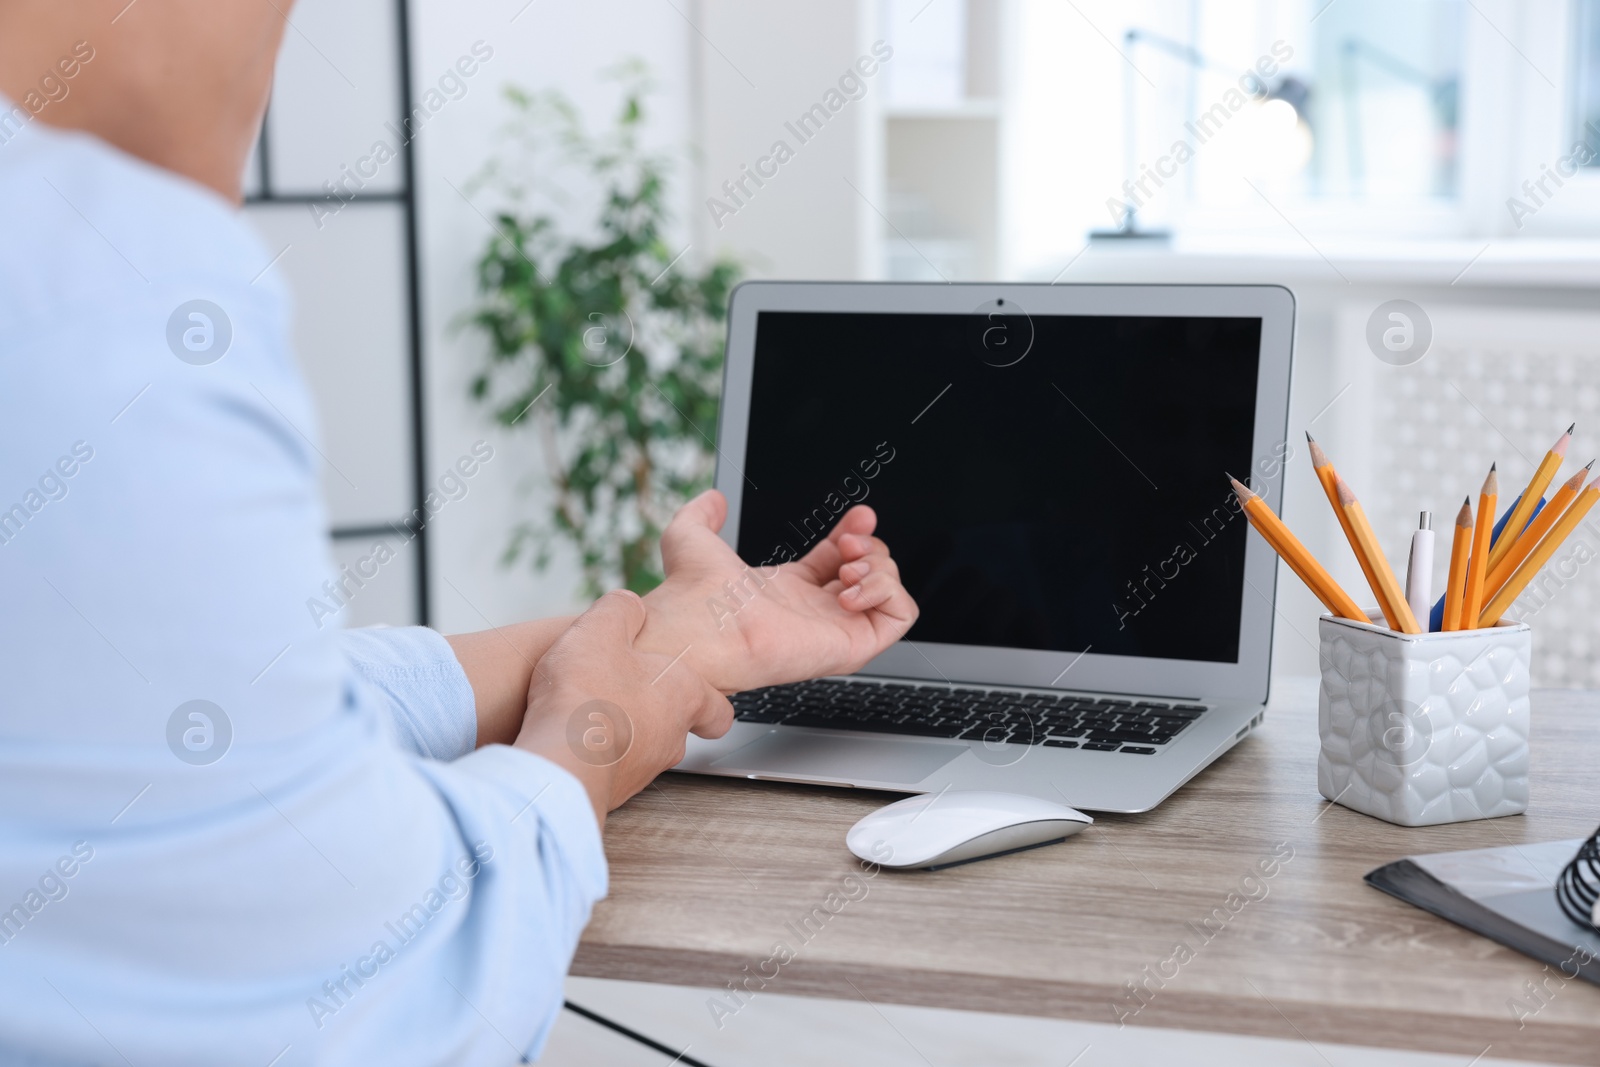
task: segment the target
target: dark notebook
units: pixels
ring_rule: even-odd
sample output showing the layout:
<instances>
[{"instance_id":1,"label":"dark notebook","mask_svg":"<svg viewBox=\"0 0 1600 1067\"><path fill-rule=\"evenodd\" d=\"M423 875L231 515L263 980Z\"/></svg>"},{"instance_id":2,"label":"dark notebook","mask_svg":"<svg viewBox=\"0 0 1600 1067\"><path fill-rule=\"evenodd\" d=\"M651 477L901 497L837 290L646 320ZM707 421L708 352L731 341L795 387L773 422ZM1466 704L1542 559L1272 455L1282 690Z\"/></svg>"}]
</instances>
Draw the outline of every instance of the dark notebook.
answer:
<instances>
[{"instance_id":1,"label":"dark notebook","mask_svg":"<svg viewBox=\"0 0 1600 1067\"><path fill-rule=\"evenodd\" d=\"M1600 935L1570 920L1560 907L1553 887L1585 841L1575 840L1413 856L1370 871L1364 878L1373 887L1562 971L1567 978L1579 977L1600 986Z\"/></svg>"}]
</instances>

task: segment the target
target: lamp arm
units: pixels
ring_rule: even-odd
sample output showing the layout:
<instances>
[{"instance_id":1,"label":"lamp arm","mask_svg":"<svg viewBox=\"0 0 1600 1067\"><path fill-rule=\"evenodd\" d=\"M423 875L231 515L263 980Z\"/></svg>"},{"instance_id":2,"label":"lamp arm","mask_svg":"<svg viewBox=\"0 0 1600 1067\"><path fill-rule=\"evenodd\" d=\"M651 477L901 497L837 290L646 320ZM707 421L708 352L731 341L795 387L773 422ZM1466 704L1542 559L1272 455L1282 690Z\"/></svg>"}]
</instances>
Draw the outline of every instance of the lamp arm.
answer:
<instances>
[{"instance_id":1,"label":"lamp arm","mask_svg":"<svg viewBox=\"0 0 1600 1067\"><path fill-rule=\"evenodd\" d=\"M1232 75L1232 70L1207 58L1195 48L1159 34L1135 27L1126 30L1124 34L1126 62L1123 69L1124 165L1125 178L1130 184L1138 180L1136 86L1134 80L1135 68L1132 56L1141 40L1199 69L1213 70ZM1135 210L1130 204L1123 218L1121 230L1131 233L1136 229Z\"/></svg>"},{"instance_id":2,"label":"lamp arm","mask_svg":"<svg viewBox=\"0 0 1600 1067\"><path fill-rule=\"evenodd\" d=\"M1131 54L1133 45L1139 41L1144 41L1198 68L1212 71L1231 76L1236 76L1239 72L1233 68L1209 58L1191 46L1153 32L1137 28L1131 28L1124 33Z\"/></svg>"},{"instance_id":3,"label":"lamp arm","mask_svg":"<svg viewBox=\"0 0 1600 1067\"><path fill-rule=\"evenodd\" d=\"M1342 41L1341 50L1351 59L1362 58L1398 78L1433 89L1452 80L1437 78L1394 55L1362 39L1351 37Z\"/></svg>"},{"instance_id":4,"label":"lamp arm","mask_svg":"<svg viewBox=\"0 0 1600 1067\"><path fill-rule=\"evenodd\" d=\"M1361 38L1347 37L1340 44L1346 115L1346 135L1352 184L1359 190L1364 184L1365 172L1362 145L1362 123L1359 111L1359 61L1364 61L1396 78L1428 89L1430 102L1440 122L1449 123L1455 118L1449 112L1454 106L1454 92L1459 80L1454 77L1436 77L1393 54Z\"/></svg>"}]
</instances>

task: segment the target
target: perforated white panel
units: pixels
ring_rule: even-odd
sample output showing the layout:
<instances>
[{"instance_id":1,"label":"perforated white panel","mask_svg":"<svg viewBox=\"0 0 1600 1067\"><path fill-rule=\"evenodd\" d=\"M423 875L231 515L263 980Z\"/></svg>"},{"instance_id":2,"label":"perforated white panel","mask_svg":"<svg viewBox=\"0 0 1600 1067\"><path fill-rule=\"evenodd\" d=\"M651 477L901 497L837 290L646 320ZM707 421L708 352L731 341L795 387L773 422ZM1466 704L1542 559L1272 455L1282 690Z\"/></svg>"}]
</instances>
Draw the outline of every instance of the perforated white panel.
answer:
<instances>
[{"instance_id":1,"label":"perforated white panel","mask_svg":"<svg viewBox=\"0 0 1600 1067\"><path fill-rule=\"evenodd\" d=\"M1600 315L1447 305L1425 307L1436 336L1426 356L1414 365L1397 367L1371 361L1370 473L1358 491L1397 573L1402 575L1420 509L1433 510L1436 535L1434 589L1443 591L1453 522L1464 497L1476 498L1490 463L1497 461L1501 484L1500 511L1523 489L1545 452L1570 422L1579 424L1566 463L1549 492L1600 452ZM1509 614L1533 627L1532 679L1535 686L1600 687L1600 508L1596 509ZM1361 343L1370 306L1351 307L1339 331L1347 343Z\"/></svg>"}]
</instances>

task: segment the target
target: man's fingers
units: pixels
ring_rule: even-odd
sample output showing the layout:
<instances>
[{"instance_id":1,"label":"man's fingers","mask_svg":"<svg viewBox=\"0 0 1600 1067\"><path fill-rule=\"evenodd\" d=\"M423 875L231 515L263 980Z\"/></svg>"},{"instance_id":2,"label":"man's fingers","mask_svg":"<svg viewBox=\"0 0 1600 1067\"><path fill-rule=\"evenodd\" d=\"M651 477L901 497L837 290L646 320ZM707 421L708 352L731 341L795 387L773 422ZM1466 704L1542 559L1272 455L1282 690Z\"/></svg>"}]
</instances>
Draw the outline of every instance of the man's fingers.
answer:
<instances>
[{"instance_id":1,"label":"man's fingers","mask_svg":"<svg viewBox=\"0 0 1600 1067\"><path fill-rule=\"evenodd\" d=\"M905 635L919 616L919 610L914 600L899 582L885 573L873 572L859 583L841 590L837 595L838 603L847 611L866 615L875 635L875 647L866 658L875 655Z\"/></svg>"},{"instance_id":2,"label":"man's fingers","mask_svg":"<svg viewBox=\"0 0 1600 1067\"><path fill-rule=\"evenodd\" d=\"M862 611L882 606L898 593L903 591L896 579L885 573L875 571L868 574L860 581L848 587L840 593L838 598L841 605L851 611Z\"/></svg>"},{"instance_id":3,"label":"man's fingers","mask_svg":"<svg viewBox=\"0 0 1600 1067\"><path fill-rule=\"evenodd\" d=\"M710 696L705 702L690 731L698 736L710 739L720 738L728 732L734 722L734 710L729 700L722 694L710 689Z\"/></svg>"},{"instance_id":4,"label":"man's fingers","mask_svg":"<svg viewBox=\"0 0 1600 1067\"><path fill-rule=\"evenodd\" d=\"M876 554L888 555L889 550L887 544L879 537L860 534L846 533L839 538L840 555L843 560L849 561Z\"/></svg>"},{"instance_id":5,"label":"man's fingers","mask_svg":"<svg viewBox=\"0 0 1600 1067\"><path fill-rule=\"evenodd\" d=\"M880 540L872 539L873 545L872 550L867 554L841 565L838 572L839 580L846 586L854 585L863 579L867 574L875 572L884 573L898 581L901 574L897 563L889 553L887 547Z\"/></svg>"},{"instance_id":6,"label":"man's fingers","mask_svg":"<svg viewBox=\"0 0 1600 1067\"><path fill-rule=\"evenodd\" d=\"M870 535L876 527L876 513L870 506L860 504L846 511L829 535L829 540L836 540L847 534L858 535Z\"/></svg>"},{"instance_id":7,"label":"man's fingers","mask_svg":"<svg viewBox=\"0 0 1600 1067\"><path fill-rule=\"evenodd\" d=\"M848 539L869 538L876 526L876 514L870 506L858 505L845 512L828 535L798 561L799 565L805 568L815 582L821 583L830 580L838 571L840 564L848 558L841 549L841 541Z\"/></svg>"},{"instance_id":8,"label":"man's fingers","mask_svg":"<svg viewBox=\"0 0 1600 1067\"><path fill-rule=\"evenodd\" d=\"M660 663L649 668L656 674L650 684L651 696L676 724L679 738L689 732L708 738L720 737L731 728L734 712L731 704L725 695L704 680L690 664L681 652L677 657L670 659L663 655L646 657Z\"/></svg>"}]
</instances>

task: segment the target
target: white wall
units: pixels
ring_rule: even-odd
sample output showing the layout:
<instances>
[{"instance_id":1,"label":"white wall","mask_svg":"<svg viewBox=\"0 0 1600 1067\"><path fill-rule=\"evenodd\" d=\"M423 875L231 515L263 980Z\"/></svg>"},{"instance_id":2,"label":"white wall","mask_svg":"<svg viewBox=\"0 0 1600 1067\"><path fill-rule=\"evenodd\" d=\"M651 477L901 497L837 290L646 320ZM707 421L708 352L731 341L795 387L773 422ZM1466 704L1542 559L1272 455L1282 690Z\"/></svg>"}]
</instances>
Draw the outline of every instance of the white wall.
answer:
<instances>
[{"instance_id":1,"label":"white wall","mask_svg":"<svg viewBox=\"0 0 1600 1067\"><path fill-rule=\"evenodd\" d=\"M704 34L694 37L702 80L704 165L695 221L697 241L744 261L750 276L817 280L861 277L878 258L866 235L879 232L878 210L887 211L877 159L879 114L885 88L883 68L867 79L862 97L846 104L803 143L785 126L820 101L861 56L870 52L872 4L858 0L812 0L804 4L751 3L747 0L703 0L697 7ZM753 194L715 226L705 203L707 197L727 198L721 184L741 178L742 167L752 167L781 140L796 153L762 186L744 185Z\"/></svg>"},{"instance_id":2,"label":"white wall","mask_svg":"<svg viewBox=\"0 0 1600 1067\"><path fill-rule=\"evenodd\" d=\"M492 216L496 200L490 191L475 193L471 205L459 195L489 159L508 114L500 89L510 81L530 89L559 88L574 100L592 129L612 121L620 95L601 73L623 57L637 56L647 61L659 84L647 135L654 144L681 150L689 139L690 40L695 32L673 4L652 0L592 0L584 3L514 0L414 0L413 77L419 93L480 39L494 49L493 57L471 81L469 93L431 119L417 140L429 471L435 479L481 438L493 444L496 456L471 481L467 496L446 506L432 524L433 626L450 633L572 610L579 604L577 569L571 556L558 556L549 572L536 576L524 562L507 569L499 561L514 522L544 513L542 462L530 419L525 432L505 432L494 427L485 410L468 401L467 384L486 353L481 340L454 324L475 299L472 268L493 233L482 214ZM674 187L679 225L684 226L689 199L688 173L682 170ZM536 496L521 491L531 480Z\"/></svg>"}]
</instances>

